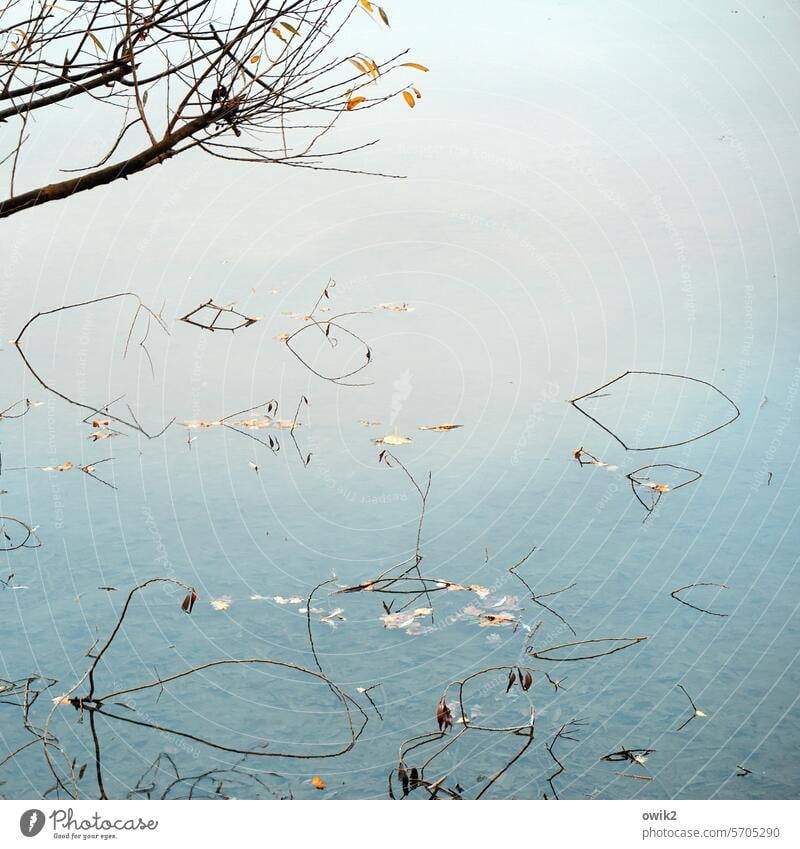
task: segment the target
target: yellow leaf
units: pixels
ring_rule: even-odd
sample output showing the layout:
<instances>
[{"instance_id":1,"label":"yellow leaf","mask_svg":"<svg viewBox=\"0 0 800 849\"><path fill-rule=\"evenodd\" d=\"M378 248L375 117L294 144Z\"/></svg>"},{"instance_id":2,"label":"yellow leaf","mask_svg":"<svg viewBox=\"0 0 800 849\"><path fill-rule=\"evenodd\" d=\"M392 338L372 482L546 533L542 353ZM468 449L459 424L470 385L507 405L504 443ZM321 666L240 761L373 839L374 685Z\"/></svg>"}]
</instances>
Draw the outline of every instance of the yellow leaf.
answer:
<instances>
[{"instance_id":1,"label":"yellow leaf","mask_svg":"<svg viewBox=\"0 0 800 849\"><path fill-rule=\"evenodd\" d=\"M324 781L317 775L314 775L310 781L311 785L316 789L320 790L324 790L326 785Z\"/></svg>"},{"instance_id":2,"label":"yellow leaf","mask_svg":"<svg viewBox=\"0 0 800 849\"><path fill-rule=\"evenodd\" d=\"M352 64L362 73L368 73L367 69L362 63L355 59L351 59L347 60Z\"/></svg>"},{"instance_id":3,"label":"yellow leaf","mask_svg":"<svg viewBox=\"0 0 800 849\"><path fill-rule=\"evenodd\" d=\"M86 33L93 42L99 51L100 50L105 55L106 51L99 39L90 31L88 29Z\"/></svg>"},{"instance_id":4,"label":"yellow leaf","mask_svg":"<svg viewBox=\"0 0 800 849\"><path fill-rule=\"evenodd\" d=\"M400 67L408 67L413 68L419 70L423 72L428 72L429 68L425 66L418 63L412 62L405 63L401 63Z\"/></svg>"},{"instance_id":5,"label":"yellow leaf","mask_svg":"<svg viewBox=\"0 0 800 849\"><path fill-rule=\"evenodd\" d=\"M288 31L294 35L297 35L298 33L297 29L292 25L286 22L281 22L281 26L282 26Z\"/></svg>"},{"instance_id":6,"label":"yellow leaf","mask_svg":"<svg viewBox=\"0 0 800 849\"><path fill-rule=\"evenodd\" d=\"M412 108L415 106L415 101L413 95L407 91L403 91L402 94L404 99L409 107Z\"/></svg>"},{"instance_id":7,"label":"yellow leaf","mask_svg":"<svg viewBox=\"0 0 800 849\"><path fill-rule=\"evenodd\" d=\"M388 27L389 25L389 21L384 9L381 7L377 7L380 16L384 24Z\"/></svg>"},{"instance_id":8,"label":"yellow leaf","mask_svg":"<svg viewBox=\"0 0 800 849\"><path fill-rule=\"evenodd\" d=\"M351 99L347 101L346 107L347 111L350 111L360 104L365 102L366 98L360 96Z\"/></svg>"},{"instance_id":9,"label":"yellow leaf","mask_svg":"<svg viewBox=\"0 0 800 849\"><path fill-rule=\"evenodd\" d=\"M373 10L371 2L368 1L370 0L360 0L361 5L367 12L372 13Z\"/></svg>"},{"instance_id":10,"label":"yellow leaf","mask_svg":"<svg viewBox=\"0 0 800 849\"><path fill-rule=\"evenodd\" d=\"M250 62L254 64L259 62L260 60L260 56L261 55L257 54L250 58Z\"/></svg>"},{"instance_id":11,"label":"yellow leaf","mask_svg":"<svg viewBox=\"0 0 800 849\"><path fill-rule=\"evenodd\" d=\"M276 27L272 27L271 30L272 34L279 38L282 42L286 43L286 41L283 35L280 30Z\"/></svg>"},{"instance_id":12,"label":"yellow leaf","mask_svg":"<svg viewBox=\"0 0 800 849\"><path fill-rule=\"evenodd\" d=\"M379 72L378 66L368 57L362 55L361 60L367 67L371 76L375 79L377 79Z\"/></svg>"}]
</instances>

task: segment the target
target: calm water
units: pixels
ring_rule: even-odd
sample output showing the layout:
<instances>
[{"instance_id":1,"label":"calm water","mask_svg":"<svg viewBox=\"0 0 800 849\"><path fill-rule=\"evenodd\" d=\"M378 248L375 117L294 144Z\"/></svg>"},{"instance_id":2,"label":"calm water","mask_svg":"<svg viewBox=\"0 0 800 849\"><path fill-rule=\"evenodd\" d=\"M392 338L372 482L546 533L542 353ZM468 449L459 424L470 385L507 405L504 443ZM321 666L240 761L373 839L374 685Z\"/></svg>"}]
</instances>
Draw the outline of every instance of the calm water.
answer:
<instances>
[{"instance_id":1,"label":"calm water","mask_svg":"<svg viewBox=\"0 0 800 849\"><path fill-rule=\"evenodd\" d=\"M418 54L445 69L413 116L384 117L385 144L364 156L374 168L393 161L410 179L384 183L360 177L249 172L198 159L176 163L168 185L153 175L3 224L0 408L24 396L43 403L22 419L0 421L0 513L35 525L43 546L1 555L2 577L14 572L14 588L0 590L0 678L47 675L59 680L31 712L36 724L87 669L85 653L115 622L128 588L152 576L171 576L196 587L199 598L191 617L180 611L181 591L152 588L138 596L98 675L98 690L120 690L218 658L268 658L313 667L301 604L278 604L333 576L339 585L362 582L413 554L420 502L400 469L381 466L373 438L396 433L414 441L392 449L418 479L433 475L422 537L423 575L490 588L489 598L449 591L434 596L435 626L414 634L383 627L380 595L317 593L311 627L325 673L363 705L371 720L354 750L334 760L247 759L253 773L217 773L194 791L247 797L382 798L402 740L435 728L436 705L446 685L484 667L521 663L528 628L543 619L536 647L592 638L647 635L648 641L608 657L576 663L534 663L564 681L559 693L538 678L530 692L505 695L504 675L490 676L464 691L466 714L488 725L521 724L536 705L535 745L492 787L489 797L541 798L554 767L544 747L564 721L585 719L578 741L559 743L561 798L789 798L798 793L798 409L796 153L797 71L791 55L774 50L774 32L797 26L793 18L738 32L724 5L713 20L682 7L666 22L620 5L609 20L588 8L561 16L553 6L553 36L536 31L540 51L501 89L507 58L488 57L492 81L476 83L438 42L425 35ZM347 740L340 708L328 689L284 669L221 668L136 695L134 716L228 745L321 753ZM97 406L123 395L146 427L157 429L171 419L215 419L276 397L283 418L292 418L301 393L310 399L296 434L307 468L284 431L278 455L231 431L171 429L151 442L133 432L93 443L83 415L35 383L9 340L36 311L125 290L136 291L166 318L171 335L148 338L155 376L137 345L121 359L132 311L113 304L43 319L32 328L25 350L58 389ZM630 369L669 371L713 382L742 409L735 423L695 443L666 450L630 452L566 403ZM339 388L313 376L273 337L301 326L283 311L308 312L331 274L333 310L371 310L348 324L372 346L367 387ZM654 379L595 402L615 424L650 446L705 430L730 414L721 398ZM170 754L184 776L229 768L237 756L154 731L99 719L108 795L124 798L162 751ZM433 780L446 772L470 795L509 759L520 739L469 731L428 772ZM701 470L700 481L664 496L648 521L624 474L654 462ZM11 798L39 796L54 783L36 746L0 768L0 792ZM211 296L263 320L232 335L206 334L175 319ZM50 727L80 766L92 757L88 724L63 706ZM540 593L576 584L551 602L579 635L530 602L507 570L535 546L521 574ZM0 756L26 741L18 707L0 704ZM345 343L332 354L307 335L308 357L331 369L359 361ZM685 597L728 617L705 615L673 601L670 590L694 582L726 583ZM521 626L481 628L463 609L511 611ZM601 763L601 756L622 748L655 748L644 765ZM80 473L40 467L107 459L97 470L116 491ZM578 445L616 468L579 466L571 457ZM706 715L675 731L691 712L680 682ZM444 421L465 425L446 434L417 430ZM398 313L371 308L406 301L415 311ZM356 690L379 684L371 693L383 721ZM168 769L155 777L159 795L175 776ZM97 793L90 764L80 792ZM757 70L741 67L742 38ZM466 33L467 47L481 44L478 29ZM308 783L316 773L327 783L323 792Z\"/></svg>"}]
</instances>

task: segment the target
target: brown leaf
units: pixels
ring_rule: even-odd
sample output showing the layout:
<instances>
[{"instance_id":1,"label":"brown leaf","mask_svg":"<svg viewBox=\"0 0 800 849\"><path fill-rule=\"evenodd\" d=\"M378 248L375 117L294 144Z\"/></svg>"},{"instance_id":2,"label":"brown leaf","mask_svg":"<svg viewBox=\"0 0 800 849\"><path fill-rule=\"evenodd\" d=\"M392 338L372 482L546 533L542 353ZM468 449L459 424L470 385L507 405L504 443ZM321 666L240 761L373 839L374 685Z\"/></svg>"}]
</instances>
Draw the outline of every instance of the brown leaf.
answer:
<instances>
[{"instance_id":1,"label":"brown leaf","mask_svg":"<svg viewBox=\"0 0 800 849\"><path fill-rule=\"evenodd\" d=\"M326 785L324 781L317 775L314 775L310 781L311 786L319 790L324 790Z\"/></svg>"},{"instance_id":2,"label":"brown leaf","mask_svg":"<svg viewBox=\"0 0 800 849\"><path fill-rule=\"evenodd\" d=\"M516 680L516 675L515 670L511 669L508 674L508 681L506 689L506 693L508 693L514 684Z\"/></svg>"},{"instance_id":3,"label":"brown leaf","mask_svg":"<svg viewBox=\"0 0 800 849\"><path fill-rule=\"evenodd\" d=\"M437 722L440 732L444 732L453 726L452 713L446 703L443 695L437 706L436 717Z\"/></svg>"},{"instance_id":4,"label":"brown leaf","mask_svg":"<svg viewBox=\"0 0 800 849\"><path fill-rule=\"evenodd\" d=\"M194 590L190 590L187 594L183 600L181 605L181 609L188 614L191 614L194 605L197 599L197 596Z\"/></svg>"}]
</instances>

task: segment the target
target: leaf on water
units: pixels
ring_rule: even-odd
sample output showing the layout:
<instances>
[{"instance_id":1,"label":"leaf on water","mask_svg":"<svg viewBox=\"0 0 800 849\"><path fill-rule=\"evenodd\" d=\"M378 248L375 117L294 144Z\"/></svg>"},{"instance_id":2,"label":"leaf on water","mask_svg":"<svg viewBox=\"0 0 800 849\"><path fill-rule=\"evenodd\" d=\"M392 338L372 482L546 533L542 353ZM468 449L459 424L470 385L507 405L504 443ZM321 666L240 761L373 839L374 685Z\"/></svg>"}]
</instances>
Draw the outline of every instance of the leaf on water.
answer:
<instances>
[{"instance_id":1,"label":"leaf on water","mask_svg":"<svg viewBox=\"0 0 800 849\"><path fill-rule=\"evenodd\" d=\"M506 691L507 694L515 683L516 681L516 673L514 669L509 670Z\"/></svg>"},{"instance_id":2,"label":"leaf on water","mask_svg":"<svg viewBox=\"0 0 800 849\"><path fill-rule=\"evenodd\" d=\"M372 442L376 445L385 444L397 446L411 443L412 439L406 436L392 435L388 435L381 438L373 439Z\"/></svg>"},{"instance_id":3,"label":"leaf on water","mask_svg":"<svg viewBox=\"0 0 800 849\"><path fill-rule=\"evenodd\" d=\"M419 608L412 611L408 611L391 614L387 614L381 617L385 628L392 629L405 629L412 625L418 618L430 615L432 612L432 608Z\"/></svg>"},{"instance_id":4,"label":"leaf on water","mask_svg":"<svg viewBox=\"0 0 800 849\"><path fill-rule=\"evenodd\" d=\"M192 590L187 593L181 604L181 609L188 614L191 614L192 610L197 599L196 591Z\"/></svg>"},{"instance_id":5,"label":"leaf on water","mask_svg":"<svg viewBox=\"0 0 800 849\"><path fill-rule=\"evenodd\" d=\"M324 790L326 786L325 782L317 775L314 775L310 780L311 786L318 790Z\"/></svg>"},{"instance_id":6,"label":"leaf on water","mask_svg":"<svg viewBox=\"0 0 800 849\"><path fill-rule=\"evenodd\" d=\"M436 719L440 732L444 732L453 726L453 720L451 711L446 703L443 695L437 706L436 715Z\"/></svg>"},{"instance_id":7,"label":"leaf on water","mask_svg":"<svg viewBox=\"0 0 800 849\"><path fill-rule=\"evenodd\" d=\"M464 425L448 423L431 426L426 425L422 426L419 426L419 430L423 431L444 432L456 429L463 427Z\"/></svg>"},{"instance_id":8,"label":"leaf on water","mask_svg":"<svg viewBox=\"0 0 800 849\"><path fill-rule=\"evenodd\" d=\"M55 471L62 472L72 470L73 466L72 462L68 461L58 466L50 466L40 467L45 471Z\"/></svg>"},{"instance_id":9,"label":"leaf on water","mask_svg":"<svg viewBox=\"0 0 800 849\"><path fill-rule=\"evenodd\" d=\"M231 602L230 598L224 597L218 599L214 599L209 602L211 606L214 610L221 611L227 610L230 606Z\"/></svg>"},{"instance_id":10,"label":"leaf on water","mask_svg":"<svg viewBox=\"0 0 800 849\"><path fill-rule=\"evenodd\" d=\"M300 604L304 603L304 599L298 596L287 597L279 596L273 596L272 600L281 605L296 604Z\"/></svg>"},{"instance_id":11,"label":"leaf on water","mask_svg":"<svg viewBox=\"0 0 800 849\"><path fill-rule=\"evenodd\" d=\"M481 627L487 627L500 626L511 623L516 622L516 618L508 613L491 614L487 613L483 613L480 618L479 625Z\"/></svg>"},{"instance_id":12,"label":"leaf on water","mask_svg":"<svg viewBox=\"0 0 800 849\"><path fill-rule=\"evenodd\" d=\"M325 615L320 617L320 621L328 625L333 628L335 628L338 622L342 622L347 621L345 616L343 614L345 609L341 608L337 608Z\"/></svg>"},{"instance_id":13,"label":"leaf on water","mask_svg":"<svg viewBox=\"0 0 800 849\"><path fill-rule=\"evenodd\" d=\"M110 426L110 420L106 419L94 419L91 423L92 428L106 428Z\"/></svg>"},{"instance_id":14,"label":"leaf on water","mask_svg":"<svg viewBox=\"0 0 800 849\"><path fill-rule=\"evenodd\" d=\"M185 421L179 422L179 426L189 429L209 428L222 426L222 421L216 421L190 420L192 421Z\"/></svg>"},{"instance_id":15,"label":"leaf on water","mask_svg":"<svg viewBox=\"0 0 800 849\"><path fill-rule=\"evenodd\" d=\"M382 303L375 306L376 309L381 309L392 312L410 312L415 310L415 307L411 306L406 303Z\"/></svg>"},{"instance_id":16,"label":"leaf on water","mask_svg":"<svg viewBox=\"0 0 800 849\"><path fill-rule=\"evenodd\" d=\"M88 439L92 441L98 441L96 440L111 438L117 435L116 433L105 431L97 431L89 435Z\"/></svg>"}]
</instances>

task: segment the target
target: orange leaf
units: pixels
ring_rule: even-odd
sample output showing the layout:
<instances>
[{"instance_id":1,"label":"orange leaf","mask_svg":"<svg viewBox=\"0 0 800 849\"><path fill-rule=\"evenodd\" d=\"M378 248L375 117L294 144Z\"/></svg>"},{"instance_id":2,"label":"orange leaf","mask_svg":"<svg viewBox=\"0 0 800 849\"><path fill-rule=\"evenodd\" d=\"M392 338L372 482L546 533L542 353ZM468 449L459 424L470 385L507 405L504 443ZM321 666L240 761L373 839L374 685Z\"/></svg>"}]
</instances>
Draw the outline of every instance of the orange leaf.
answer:
<instances>
[{"instance_id":1,"label":"orange leaf","mask_svg":"<svg viewBox=\"0 0 800 849\"><path fill-rule=\"evenodd\" d=\"M366 98L360 96L351 99L347 101L346 107L347 111L350 111L360 104L365 102Z\"/></svg>"},{"instance_id":2,"label":"orange leaf","mask_svg":"<svg viewBox=\"0 0 800 849\"><path fill-rule=\"evenodd\" d=\"M413 95L407 91L403 91L402 94L404 99L409 107L412 108L415 106L415 101Z\"/></svg>"},{"instance_id":3,"label":"orange leaf","mask_svg":"<svg viewBox=\"0 0 800 849\"><path fill-rule=\"evenodd\" d=\"M419 70L423 72L428 72L429 68L425 66L418 63L412 62L405 63L401 63L400 67L408 67L413 68Z\"/></svg>"},{"instance_id":4,"label":"orange leaf","mask_svg":"<svg viewBox=\"0 0 800 849\"><path fill-rule=\"evenodd\" d=\"M317 775L315 775L311 778L310 782L313 787L319 790L324 790L326 785L324 781Z\"/></svg>"},{"instance_id":5,"label":"orange leaf","mask_svg":"<svg viewBox=\"0 0 800 849\"><path fill-rule=\"evenodd\" d=\"M362 73L368 73L367 69L362 63L355 59L351 59L347 60L352 64Z\"/></svg>"}]
</instances>

